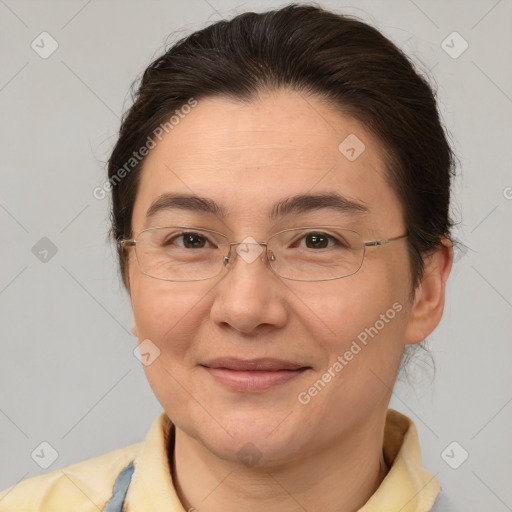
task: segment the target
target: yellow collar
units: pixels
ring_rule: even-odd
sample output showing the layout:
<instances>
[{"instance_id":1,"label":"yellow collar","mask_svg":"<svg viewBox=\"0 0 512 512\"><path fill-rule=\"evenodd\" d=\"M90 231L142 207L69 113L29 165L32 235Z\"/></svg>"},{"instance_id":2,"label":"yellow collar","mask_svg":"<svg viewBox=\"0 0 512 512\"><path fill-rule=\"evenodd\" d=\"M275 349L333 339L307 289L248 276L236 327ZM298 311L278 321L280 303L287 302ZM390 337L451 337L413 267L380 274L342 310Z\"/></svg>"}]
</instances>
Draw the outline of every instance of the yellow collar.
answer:
<instances>
[{"instance_id":1,"label":"yellow collar","mask_svg":"<svg viewBox=\"0 0 512 512\"><path fill-rule=\"evenodd\" d=\"M413 422L407 416L389 408L384 432L383 449L385 460L390 468L388 473L377 490L358 512L425 512L430 510L441 488L436 478L422 467L420 448L417 432ZM149 510L165 510L171 512L186 512L178 497L173 484L168 460L167 449L170 435L173 425L164 411L154 421L144 442L140 453L135 461L135 469L126 498L126 505L131 512L145 512Z\"/></svg>"}]
</instances>

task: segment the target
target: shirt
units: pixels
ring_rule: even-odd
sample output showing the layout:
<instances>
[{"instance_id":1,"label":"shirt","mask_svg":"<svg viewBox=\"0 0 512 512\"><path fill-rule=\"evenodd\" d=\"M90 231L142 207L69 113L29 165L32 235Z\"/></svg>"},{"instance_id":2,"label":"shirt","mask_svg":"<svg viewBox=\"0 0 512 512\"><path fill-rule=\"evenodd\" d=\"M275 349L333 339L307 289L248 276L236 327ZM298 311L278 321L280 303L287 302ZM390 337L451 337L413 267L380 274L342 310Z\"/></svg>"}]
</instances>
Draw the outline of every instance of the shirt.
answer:
<instances>
[{"instance_id":1,"label":"shirt","mask_svg":"<svg viewBox=\"0 0 512 512\"><path fill-rule=\"evenodd\" d=\"M105 511L152 512L156 511L177 512L186 512L179 499L173 483L168 454L169 443L173 438L173 425L163 410L154 421L143 443L132 444L50 472L23 480L0 493L0 512L92 512ZM392 409L388 409L383 440L383 452L389 471L376 491L358 512L424 512L431 511L440 489L439 481L422 467L419 441L414 423L406 416ZM113 502L120 503L114 507Z\"/></svg>"}]
</instances>

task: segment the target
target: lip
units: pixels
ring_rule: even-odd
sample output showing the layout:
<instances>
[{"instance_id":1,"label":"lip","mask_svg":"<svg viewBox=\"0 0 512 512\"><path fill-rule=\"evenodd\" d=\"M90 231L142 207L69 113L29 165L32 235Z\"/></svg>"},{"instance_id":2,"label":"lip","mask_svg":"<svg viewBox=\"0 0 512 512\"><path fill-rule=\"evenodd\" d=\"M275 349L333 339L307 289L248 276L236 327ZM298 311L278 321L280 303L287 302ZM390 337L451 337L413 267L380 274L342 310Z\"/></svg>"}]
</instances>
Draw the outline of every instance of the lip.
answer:
<instances>
[{"instance_id":1,"label":"lip","mask_svg":"<svg viewBox=\"0 0 512 512\"><path fill-rule=\"evenodd\" d=\"M286 383L302 374L312 368L298 363L276 359L266 358L247 360L243 360L235 358L217 358L209 361L201 365L215 380L229 389L240 392L261 392Z\"/></svg>"},{"instance_id":2,"label":"lip","mask_svg":"<svg viewBox=\"0 0 512 512\"><path fill-rule=\"evenodd\" d=\"M267 371L292 370L296 370L307 367L306 365L289 361L271 358L259 358L247 360L229 357L211 359L201 365L204 366L215 369L224 369L238 371Z\"/></svg>"}]
</instances>

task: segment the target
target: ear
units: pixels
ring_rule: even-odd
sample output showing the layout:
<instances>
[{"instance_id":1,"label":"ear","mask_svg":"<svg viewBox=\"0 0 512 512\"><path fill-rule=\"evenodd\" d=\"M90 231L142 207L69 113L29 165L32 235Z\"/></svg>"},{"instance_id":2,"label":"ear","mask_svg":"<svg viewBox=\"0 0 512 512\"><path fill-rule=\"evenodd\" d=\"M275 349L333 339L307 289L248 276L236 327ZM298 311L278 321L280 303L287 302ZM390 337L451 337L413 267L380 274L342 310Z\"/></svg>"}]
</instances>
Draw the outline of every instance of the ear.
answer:
<instances>
[{"instance_id":1,"label":"ear","mask_svg":"<svg viewBox=\"0 0 512 512\"><path fill-rule=\"evenodd\" d=\"M138 329L135 321L134 319L132 326L132 332L137 339L139 338L138 335Z\"/></svg>"},{"instance_id":2,"label":"ear","mask_svg":"<svg viewBox=\"0 0 512 512\"><path fill-rule=\"evenodd\" d=\"M422 279L415 292L415 297L409 317L405 333L405 340L407 344L413 344L423 341L437 326L441 320L444 308L446 283L452 267L453 259L453 251L452 244L447 238L443 238L443 245L426 258L424 271Z\"/></svg>"}]
</instances>

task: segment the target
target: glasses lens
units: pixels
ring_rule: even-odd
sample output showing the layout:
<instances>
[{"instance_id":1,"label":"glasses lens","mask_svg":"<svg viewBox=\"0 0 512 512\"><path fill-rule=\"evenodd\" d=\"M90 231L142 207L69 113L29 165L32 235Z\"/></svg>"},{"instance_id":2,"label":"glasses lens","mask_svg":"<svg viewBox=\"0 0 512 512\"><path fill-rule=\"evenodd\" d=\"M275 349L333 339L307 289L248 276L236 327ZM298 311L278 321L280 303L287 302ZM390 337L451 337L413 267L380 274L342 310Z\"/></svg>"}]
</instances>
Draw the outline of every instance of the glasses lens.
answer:
<instances>
[{"instance_id":1,"label":"glasses lens","mask_svg":"<svg viewBox=\"0 0 512 512\"><path fill-rule=\"evenodd\" d=\"M136 245L136 255L140 268L146 275L160 279L174 281L189 281L207 279L217 275L222 271L224 255L227 251L228 240L225 236L217 232L189 227L180 226L178 227L162 227L152 228L142 231L137 238Z\"/></svg>"},{"instance_id":2,"label":"glasses lens","mask_svg":"<svg viewBox=\"0 0 512 512\"><path fill-rule=\"evenodd\" d=\"M316 281L336 279L348 276L358 271L362 264L364 253L364 243L360 234L350 230L327 226L319 227L297 228L283 231L271 237L268 243L271 267L282 277L295 280L308 281Z\"/></svg>"}]
</instances>

